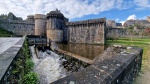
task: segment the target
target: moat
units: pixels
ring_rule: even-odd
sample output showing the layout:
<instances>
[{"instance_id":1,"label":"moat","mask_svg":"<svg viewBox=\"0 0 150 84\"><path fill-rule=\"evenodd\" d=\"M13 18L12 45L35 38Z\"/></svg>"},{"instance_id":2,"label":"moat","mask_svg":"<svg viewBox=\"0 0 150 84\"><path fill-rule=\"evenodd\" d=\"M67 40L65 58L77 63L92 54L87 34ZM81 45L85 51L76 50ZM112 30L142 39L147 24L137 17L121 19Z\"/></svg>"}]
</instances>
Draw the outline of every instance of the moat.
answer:
<instances>
[{"instance_id":1,"label":"moat","mask_svg":"<svg viewBox=\"0 0 150 84\"><path fill-rule=\"evenodd\" d=\"M57 43L58 47L59 48L65 51L70 52L74 54L80 55L81 56L92 60L97 56L102 53L107 46L101 45L94 45L86 44L82 44L68 43L69 44L61 43Z\"/></svg>"}]
</instances>

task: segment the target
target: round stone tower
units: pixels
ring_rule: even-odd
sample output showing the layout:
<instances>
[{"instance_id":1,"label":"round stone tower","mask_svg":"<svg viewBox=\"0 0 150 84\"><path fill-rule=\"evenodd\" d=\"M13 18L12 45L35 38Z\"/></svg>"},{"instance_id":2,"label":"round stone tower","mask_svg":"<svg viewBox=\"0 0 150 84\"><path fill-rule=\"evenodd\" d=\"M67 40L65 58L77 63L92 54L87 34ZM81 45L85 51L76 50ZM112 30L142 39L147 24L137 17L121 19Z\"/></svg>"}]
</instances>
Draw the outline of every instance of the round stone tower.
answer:
<instances>
[{"instance_id":1,"label":"round stone tower","mask_svg":"<svg viewBox=\"0 0 150 84\"><path fill-rule=\"evenodd\" d=\"M53 41L58 42L62 42L63 40L63 32L64 24L65 20L64 22L64 16L60 11L56 9L57 10L49 12L46 16L47 20L47 38L51 39Z\"/></svg>"},{"instance_id":2,"label":"round stone tower","mask_svg":"<svg viewBox=\"0 0 150 84\"><path fill-rule=\"evenodd\" d=\"M35 20L35 35L46 35L46 20L45 15L39 14L35 14L34 18Z\"/></svg>"}]
</instances>

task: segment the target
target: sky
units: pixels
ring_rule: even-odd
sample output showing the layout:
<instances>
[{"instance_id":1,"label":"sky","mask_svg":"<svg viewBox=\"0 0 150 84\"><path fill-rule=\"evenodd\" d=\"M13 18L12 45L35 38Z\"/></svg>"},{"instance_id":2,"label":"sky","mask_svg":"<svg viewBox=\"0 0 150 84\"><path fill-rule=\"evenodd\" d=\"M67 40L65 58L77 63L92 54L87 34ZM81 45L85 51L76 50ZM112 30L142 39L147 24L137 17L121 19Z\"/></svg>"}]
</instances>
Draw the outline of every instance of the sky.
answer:
<instances>
[{"instance_id":1,"label":"sky","mask_svg":"<svg viewBox=\"0 0 150 84\"><path fill-rule=\"evenodd\" d=\"M150 15L149 9L150 11L150 0L0 0L0 14L7 14L10 12L11 12L18 17L23 17L21 18L26 19L27 17L27 15L42 14L46 14L51 11L56 9L56 8L61 11L64 15L65 17L69 18L69 21L75 21L91 19L100 18L106 17L106 19L114 20L117 22L123 22L127 20L134 19L145 19L147 18L145 17Z\"/></svg>"}]
</instances>

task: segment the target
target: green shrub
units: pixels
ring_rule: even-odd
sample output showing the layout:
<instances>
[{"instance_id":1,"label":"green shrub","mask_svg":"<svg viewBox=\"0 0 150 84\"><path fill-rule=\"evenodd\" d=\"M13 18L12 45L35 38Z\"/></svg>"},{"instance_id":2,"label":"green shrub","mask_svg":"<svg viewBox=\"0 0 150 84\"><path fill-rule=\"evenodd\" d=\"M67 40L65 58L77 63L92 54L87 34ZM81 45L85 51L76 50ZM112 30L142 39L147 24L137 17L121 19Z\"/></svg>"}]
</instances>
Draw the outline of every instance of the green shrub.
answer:
<instances>
[{"instance_id":1,"label":"green shrub","mask_svg":"<svg viewBox=\"0 0 150 84\"><path fill-rule=\"evenodd\" d=\"M32 70L33 70L34 64L31 59L27 59L25 63L25 73L27 73Z\"/></svg>"},{"instance_id":2,"label":"green shrub","mask_svg":"<svg viewBox=\"0 0 150 84\"><path fill-rule=\"evenodd\" d=\"M26 84L37 84L38 82L38 75L37 74L33 72L30 72L26 74L25 75L23 78L23 82L21 83Z\"/></svg>"},{"instance_id":3,"label":"green shrub","mask_svg":"<svg viewBox=\"0 0 150 84\"><path fill-rule=\"evenodd\" d=\"M4 29L0 27L0 37L9 37L15 34L13 34L13 33Z\"/></svg>"}]
</instances>

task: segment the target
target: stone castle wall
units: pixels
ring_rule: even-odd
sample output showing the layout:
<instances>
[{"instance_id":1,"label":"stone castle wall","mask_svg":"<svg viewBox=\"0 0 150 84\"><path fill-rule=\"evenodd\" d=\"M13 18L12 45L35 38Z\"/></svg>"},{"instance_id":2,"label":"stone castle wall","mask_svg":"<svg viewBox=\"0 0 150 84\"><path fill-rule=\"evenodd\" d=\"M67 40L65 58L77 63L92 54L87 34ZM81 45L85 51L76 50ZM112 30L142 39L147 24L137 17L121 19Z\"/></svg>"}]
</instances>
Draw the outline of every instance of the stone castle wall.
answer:
<instances>
[{"instance_id":1,"label":"stone castle wall","mask_svg":"<svg viewBox=\"0 0 150 84\"><path fill-rule=\"evenodd\" d=\"M16 21L12 22L14 21L10 22L2 22L0 25L1 27L16 34L19 35L33 35L34 33L34 23L21 22L17 21L19 22Z\"/></svg>"},{"instance_id":2,"label":"stone castle wall","mask_svg":"<svg viewBox=\"0 0 150 84\"><path fill-rule=\"evenodd\" d=\"M107 38L114 38L117 37L115 38L123 37L127 36L127 30L123 28L107 28L106 31L107 32L106 35Z\"/></svg>"},{"instance_id":3,"label":"stone castle wall","mask_svg":"<svg viewBox=\"0 0 150 84\"><path fill-rule=\"evenodd\" d=\"M68 22L68 19L58 10L54 10L56 11L50 11L46 16L41 14L35 14L35 16L31 15L27 16L27 18L26 20L22 20L22 19L17 17L11 13L5 16L4 14L0 19L1 23L0 24L1 27L18 35L46 35L48 39L51 39L52 41L61 42L79 43L96 44L104 44L105 42L105 32L106 22L106 18L102 18L89 20L72 22Z\"/></svg>"},{"instance_id":4,"label":"stone castle wall","mask_svg":"<svg viewBox=\"0 0 150 84\"><path fill-rule=\"evenodd\" d=\"M26 19L28 20L22 20L22 18L19 18L14 15L11 13L9 13L8 16L6 14L5 17L1 15L0 22L0 27L1 27L18 35L33 35L34 33L34 18L32 17Z\"/></svg>"},{"instance_id":5,"label":"stone castle wall","mask_svg":"<svg viewBox=\"0 0 150 84\"><path fill-rule=\"evenodd\" d=\"M73 43L80 43L95 44L104 44L105 42L105 31L104 33L106 24L106 20L105 18L101 18L99 19L88 20L82 21L72 22L68 22L66 25L68 29L67 28L68 32L68 36L67 34L68 38L67 37L68 41L68 42Z\"/></svg>"}]
</instances>

